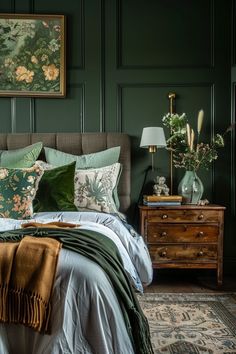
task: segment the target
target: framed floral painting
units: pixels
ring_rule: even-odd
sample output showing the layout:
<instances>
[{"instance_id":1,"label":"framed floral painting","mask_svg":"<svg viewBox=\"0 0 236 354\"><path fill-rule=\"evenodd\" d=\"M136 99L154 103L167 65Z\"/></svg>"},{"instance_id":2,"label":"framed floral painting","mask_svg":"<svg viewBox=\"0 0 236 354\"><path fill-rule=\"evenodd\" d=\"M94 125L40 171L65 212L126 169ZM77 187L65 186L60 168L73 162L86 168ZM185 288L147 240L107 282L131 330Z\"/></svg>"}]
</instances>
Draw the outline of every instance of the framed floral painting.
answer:
<instances>
[{"instance_id":1,"label":"framed floral painting","mask_svg":"<svg viewBox=\"0 0 236 354\"><path fill-rule=\"evenodd\" d=\"M62 15L0 14L0 96L8 96L59 97L65 97L65 17Z\"/></svg>"}]
</instances>

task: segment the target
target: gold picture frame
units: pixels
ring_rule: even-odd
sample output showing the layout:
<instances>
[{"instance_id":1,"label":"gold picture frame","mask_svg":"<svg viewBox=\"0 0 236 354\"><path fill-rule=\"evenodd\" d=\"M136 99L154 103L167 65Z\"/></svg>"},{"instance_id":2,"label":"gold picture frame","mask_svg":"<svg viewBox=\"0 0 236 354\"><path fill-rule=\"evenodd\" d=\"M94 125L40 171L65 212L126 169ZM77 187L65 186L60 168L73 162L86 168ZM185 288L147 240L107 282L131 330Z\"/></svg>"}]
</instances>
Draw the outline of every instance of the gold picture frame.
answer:
<instances>
[{"instance_id":1,"label":"gold picture frame","mask_svg":"<svg viewBox=\"0 0 236 354\"><path fill-rule=\"evenodd\" d=\"M8 96L13 97L17 96L32 97L65 97L66 91L65 34L65 15L15 14L0 14L0 96Z\"/></svg>"}]
</instances>

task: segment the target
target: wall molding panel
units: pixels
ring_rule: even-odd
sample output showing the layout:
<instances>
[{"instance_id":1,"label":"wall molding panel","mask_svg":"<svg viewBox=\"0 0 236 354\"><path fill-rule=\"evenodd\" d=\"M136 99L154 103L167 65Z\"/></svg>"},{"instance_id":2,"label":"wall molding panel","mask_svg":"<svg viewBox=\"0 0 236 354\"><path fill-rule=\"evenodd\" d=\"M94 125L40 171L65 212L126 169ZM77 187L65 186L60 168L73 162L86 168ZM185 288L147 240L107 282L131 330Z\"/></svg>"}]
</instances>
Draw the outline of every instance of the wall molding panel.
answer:
<instances>
[{"instance_id":1,"label":"wall molding panel","mask_svg":"<svg viewBox=\"0 0 236 354\"><path fill-rule=\"evenodd\" d=\"M233 216L236 217L236 185L235 187L236 179L236 144L235 139L236 135L235 133L235 129L234 129L231 134L231 164L230 162L231 168L231 208ZM236 74L235 77L233 84L232 82L232 105L231 124L235 124L236 120Z\"/></svg>"},{"instance_id":2,"label":"wall molding panel","mask_svg":"<svg viewBox=\"0 0 236 354\"><path fill-rule=\"evenodd\" d=\"M117 69L141 70L142 69L148 70L161 69L201 69L205 68L212 69L214 66L214 52L215 30L214 32L215 25L214 21L215 17L214 14L215 10L214 5L214 0L208 0L209 12L209 21L206 21L205 25L208 25L209 43L208 48L209 54L209 58L207 58L207 63L197 64L199 63L192 64L187 62L177 64L173 62L173 64L165 64L164 60L158 64L141 64L135 63L124 64L123 59L125 52L123 49L124 45L124 33L128 33L123 27L124 17L124 6L125 0L116 0L117 4L116 9L116 27L117 33L116 37L117 43ZM167 41L165 38L166 27L171 26L173 22L169 21L169 23L161 29L161 33L163 38L163 42L167 42L168 43L167 47L172 48L174 41L174 36L175 30L172 31L173 39L171 43L171 34ZM152 15L158 15L158 6L160 6L161 2L164 9L165 0L161 0L159 1L150 1L151 4L156 4L157 8L153 10L155 10ZM184 0L180 0L179 4L180 3L186 6L189 3ZM205 10L206 1L202 6L201 10L203 14ZM167 8L169 4L168 12L171 14L171 3L167 4ZM143 10L148 9L145 3L143 3ZM143 26L145 28L145 24L143 25L141 20L139 26ZM200 2L196 2L197 6L200 8ZM188 14L189 18L193 18L194 16ZM154 6L150 7L150 13ZM187 11L191 11L191 7L189 7ZM185 58L187 55L183 57L183 62L184 62ZM132 42L135 42L135 37L134 37ZM175 9L172 13L176 14ZM131 31L132 26L131 24L130 29ZM143 15L143 19L146 17ZM140 47L140 53L142 50ZM200 27L200 22L198 24ZM128 42L131 44L131 41ZM138 3L140 4L140 0Z\"/></svg>"},{"instance_id":3,"label":"wall molding panel","mask_svg":"<svg viewBox=\"0 0 236 354\"><path fill-rule=\"evenodd\" d=\"M236 65L236 0L232 0L232 14L231 19L232 23L231 28L232 42L231 40L232 56L232 65Z\"/></svg>"},{"instance_id":4,"label":"wall molding panel","mask_svg":"<svg viewBox=\"0 0 236 354\"><path fill-rule=\"evenodd\" d=\"M186 112L189 119L194 129L196 129L197 116L198 112L202 107L201 104L205 104L204 108L208 118L204 118L209 120L207 130L210 136L213 136L216 118L214 113L215 111L214 105L215 99L214 84L210 82L206 83L183 82L178 84L168 83L129 83L117 84L117 131L128 131L132 136L134 130L139 129L140 135L142 129L145 125L145 120L142 124L142 117L145 117L147 122L145 126L162 126L162 116L168 112L169 103L168 98L168 93L172 91L176 93L176 108L178 113ZM209 194L213 197L216 186L215 181L214 167L213 164L205 179L205 184L207 187ZM192 109L188 102L189 98L189 89L191 89L191 95L195 105ZM135 122L135 129L132 124L127 124L130 114L133 118L133 122ZM155 107L148 108L153 101ZM140 93L135 93L136 90L141 90ZM205 101L202 100L205 95L206 97ZM154 89L156 92L151 93ZM154 101L156 96L156 102Z\"/></svg>"},{"instance_id":5,"label":"wall molding panel","mask_svg":"<svg viewBox=\"0 0 236 354\"><path fill-rule=\"evenodd\" d=\"M72 65L71 69L82 70L86 69L85 68L85 16L85 9L84 0L80 0L80 11L81 15L80 30L80 35L79 40L81 43L81 52L80 56L81 60L80 59L81 63L80 65ZM67 36L67 40L69 39Z\"/></svg>"},{"instance_id":6,"label":"wall molding panel","mask_svg":"<svg viewBox=\"0 0 236 354\"><path fill-rule=\"evenodd\" d=\"M11 98L11 133L16 133L16 98Z\"/></svg>"},{"instance_id":7,"label":"wall molding panel","mask_svg":"<svg viewBox=\"0 0 236 354\"><path fill-rule=\"evenodd\" d=\"M106 70L105 65L106 65L105 56L105 0L100 0L101 2L101 6L100 4L101 9L101 13L100 14L101 18L100 25L100 34L101 52L101 56L100 63L101 61L100 70L100 120L99 131L104 133L105 129L105 74Z\"/></svg>"},{"instance_id":8,"label":"wall molding panel","mask_svg":"<svg viewBox=\"0 0 236 354\"><path fill-rule=\"evenodd\" d=\"M30 100L30 128L29 126L30 130L31 133L35 133L36 132L36 128L35 113L35 100L36 99L32 98Z\"/></svg>"},{"instance_id":9,"label":"wall molding panel","mask_svg":"<svg viewBox=\"0 0 236 354\"><path fill-rule=\"evenodd\" d=\"M79 88L81 88L82 91L80 103L80 118L79 116L80 122L80 132L83 133L85 132L85 83L78 85L74 85L74 87Z\"/></svg>"}]
</instances>

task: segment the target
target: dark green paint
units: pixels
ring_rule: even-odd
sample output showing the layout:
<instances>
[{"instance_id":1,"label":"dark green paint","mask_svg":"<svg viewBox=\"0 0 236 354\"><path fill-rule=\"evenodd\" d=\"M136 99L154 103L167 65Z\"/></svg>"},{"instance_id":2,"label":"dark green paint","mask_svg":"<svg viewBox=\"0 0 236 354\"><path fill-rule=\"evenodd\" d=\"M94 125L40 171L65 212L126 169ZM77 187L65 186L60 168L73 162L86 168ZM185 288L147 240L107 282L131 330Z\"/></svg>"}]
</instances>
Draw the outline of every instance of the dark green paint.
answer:
<instances>
[{"instance_id":1,"label":"dark green paint","mask_svg":"<svg viewBox=\"0 0 236 354\"><path fill-rule=\"evenodd\" d=\"M41 0L5 0L0 3L0 12L10 12L56 14L65 14L67 19L66 48L67 72L67 95L65 99L41 98L0 98L1 132L19 131L58 132L120 131L130 134L132 143L132 206L130 215L131 219L143 180L145 171L152 161L146 150L138 148L143 127L153 125L161 125L162 116L168 112L169 104L167 94L172 91L177 93L176 108L178 113L186 112L191 123L196 126L197 113L201 108L205 110L204 133L207 141L214 132L222 132L235 119L231 114L235 115L235 94L236 76L235 72L236 24L235 20L236 0L174 0L59 0L55 1ZM236 263L235 216L235 135L228 134L226 147L210 171L199 172L205 187L205 197L212 201L226 206L224 262L229 268ZM162 174L169 178L169 155L164 149L160 149L155 156L155 174ZM184 171L176 170L174 174L174 192ZM152 180L154 175L149 175L148 179Z\"/></svg>"}]
</instances>

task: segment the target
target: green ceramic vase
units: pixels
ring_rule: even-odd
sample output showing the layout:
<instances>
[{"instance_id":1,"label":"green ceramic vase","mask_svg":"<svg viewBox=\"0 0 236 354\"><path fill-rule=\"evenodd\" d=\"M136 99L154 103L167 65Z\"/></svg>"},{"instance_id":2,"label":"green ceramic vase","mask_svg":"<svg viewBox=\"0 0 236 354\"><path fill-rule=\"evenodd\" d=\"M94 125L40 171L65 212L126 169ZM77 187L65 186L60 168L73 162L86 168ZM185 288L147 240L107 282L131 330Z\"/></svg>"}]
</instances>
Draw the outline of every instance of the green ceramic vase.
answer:
<instances>
[{"instance_id":1,"label":"green ceramic vase","mask_svg":"<svg viewBox=\"0 0 236 354\"><path fill-rule=\"evenodd\" d=\"M200 179L196 173L195 171L185 171L185 173L182 179L179 184L178 189L178 194L182 196L183 198L183 204L197 204L202 197L204 189L203 185Z\"/></svg>"}]
</instances>

